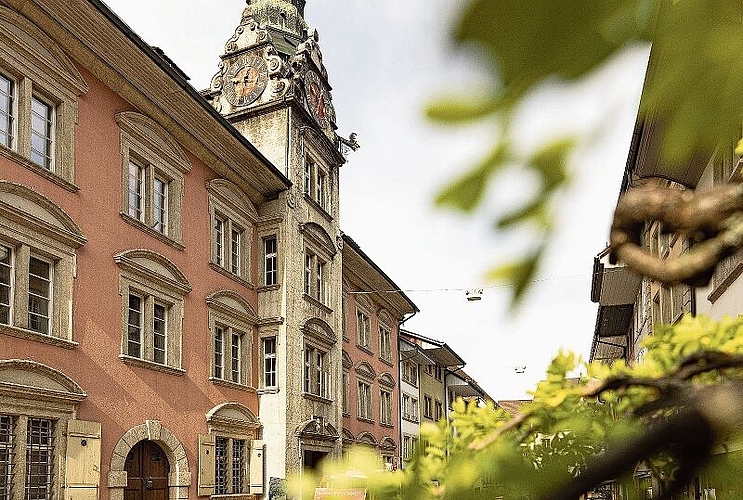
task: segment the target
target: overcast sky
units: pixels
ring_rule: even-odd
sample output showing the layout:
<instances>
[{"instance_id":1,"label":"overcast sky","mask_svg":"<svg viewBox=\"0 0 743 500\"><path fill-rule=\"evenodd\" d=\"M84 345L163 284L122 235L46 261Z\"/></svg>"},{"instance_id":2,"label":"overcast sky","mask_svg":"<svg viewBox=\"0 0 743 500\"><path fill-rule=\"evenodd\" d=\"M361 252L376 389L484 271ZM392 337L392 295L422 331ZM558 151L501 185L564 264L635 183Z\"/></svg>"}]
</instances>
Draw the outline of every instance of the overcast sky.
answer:
<instances>
[{"instance_id":1,"label":"overcast sky","mask_svg":"<svg viewBox=\"0 0 743 500\"><path fill-rule=\"evenodd\" d=\"M540 379L549 360L560 348L574 350L587 358L596 319L596 305L590 302L592 259L605 245L630 141L647 58L646 47L630 48L613 61L604 72L574 88L547 86L523 108L519 137L528 146L569 130L595 140L576 155L571 191L557 208L559 226L541 273L523 307L514 315L507 313L508 292L482 279L489 266L523 251L528 242L519 235L493 235L490 222L495 211L519 202L532 185L516 171L500 187L491 189L485 207L474 216L463 216L435 208L432 200L440 189L485 153L495 140L490 127L445 128L426 122L421 109L437 95L484 91L477 58L452 48L447 31L463 2L455 0L308 0L305 14L308 24L318 29L341 136L355 131L362 146L341 169L341 226L422 310L404 326L418 333L445 341L468 363L465 369L496 399L521 398ZM161 47L190 78L195 89L207 89L227 40L233 33L245 4L243 0L104 0L147 43ZM469 288L484 288L483 301L467 303L464 292ZM524 374L514 369L525 365Z\"/></svg>"}]
</instances>

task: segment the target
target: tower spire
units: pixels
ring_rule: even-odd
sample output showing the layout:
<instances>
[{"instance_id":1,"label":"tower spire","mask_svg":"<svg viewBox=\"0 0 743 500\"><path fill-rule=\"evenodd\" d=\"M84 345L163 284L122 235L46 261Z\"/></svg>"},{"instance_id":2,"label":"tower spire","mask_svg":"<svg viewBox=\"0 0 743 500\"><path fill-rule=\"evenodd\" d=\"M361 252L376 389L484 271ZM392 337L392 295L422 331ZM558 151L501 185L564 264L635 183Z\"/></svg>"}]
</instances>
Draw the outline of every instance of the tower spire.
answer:
<instances>
[{"instance_id":1,"label":"tower spire","mask_svg":"<svg viewBox=\"0 0 743 500\"><path fill-rule=\"evenodd\" d=\"M254 18L262 28L280 32L293 38L301 40L306 37L307 29L307 25L304 19L304 11L307 0L246 0L247 4L250 8Z\"/></svg>"}]
</instances>

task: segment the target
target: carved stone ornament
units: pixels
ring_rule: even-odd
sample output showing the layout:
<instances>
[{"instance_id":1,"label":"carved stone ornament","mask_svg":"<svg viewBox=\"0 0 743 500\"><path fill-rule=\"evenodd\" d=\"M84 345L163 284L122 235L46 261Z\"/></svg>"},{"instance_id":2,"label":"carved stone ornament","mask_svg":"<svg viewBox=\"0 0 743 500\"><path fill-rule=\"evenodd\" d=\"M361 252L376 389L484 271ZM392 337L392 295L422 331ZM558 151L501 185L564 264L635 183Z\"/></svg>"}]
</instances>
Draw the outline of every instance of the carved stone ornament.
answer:
<instances>
[{"instance_id":1,"label":"carved stone ornament","mask_svg":"<svg viewBox=\"0 0 743 500\"><path fill-rule=\"evenodd\" d=\"M287 205L292 209L296 208L297 204L297 196L295 192L291 190L290 189L287 193Z\"/></svg>"},{"instance_id":2,"label":"carved stone ornament","mask_svg":"<svg viewBox=\"0 0 743 500\"><path fill-rule=\"evenodd\" d=\"M341 252L343 249L344 244L343 239L341 235L338 235L336 238L336 245Z\"/></svg>"},{"instance_id":3,"label":"carved stone ornament","mask_svg":"<svg viewBox=\"0 0 743 500\"><path fill-rule=\"evenodd\" d=\"M225 46L225 56L251 47L259 44L271 41L271 36L266 30L260 29L256 20L253 16L253 12L250 7L246 7L243 12L240 23L236 29L234 34L227 42Z\"/></svg>"},{"instance_id":4,"label":"carved stone ornament","mask_svg":"<svg viewBox=\"0 0 743 500\"><path fill-rule=\"evenodd\" d=\"M253 54L244 54L235 59L230 66L230 68L225 74L223 79L224 85L224 94L227 100L234 106L246 106L252 103L262 94L266 87L268 80L268 70L266 62L264 59Z\"/></svg>"}]
</instances>

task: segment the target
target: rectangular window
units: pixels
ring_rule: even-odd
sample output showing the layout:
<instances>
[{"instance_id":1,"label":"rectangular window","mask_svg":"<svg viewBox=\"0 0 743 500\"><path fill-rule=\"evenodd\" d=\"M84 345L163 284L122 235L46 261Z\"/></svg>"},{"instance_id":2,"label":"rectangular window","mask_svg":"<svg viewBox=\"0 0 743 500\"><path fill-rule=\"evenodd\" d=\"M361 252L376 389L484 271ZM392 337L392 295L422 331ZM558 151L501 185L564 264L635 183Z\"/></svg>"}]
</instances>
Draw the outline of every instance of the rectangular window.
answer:
<instances>
[{"instance_id":1,"label":"rectangular window","mask_svg":"<svg viewBox=\"0 0 743 500\"><path fill-rule=\"evenodd\" d=\"M167 224L168 188L168 182L161 178L155 176L154 183L154 193L153 214L154 220L153 229L163 234L167 234Z\"/></svg>"},{"instance_id":2,"label":"rectangular window","mask_svg":"<svg viewBox=\"0 0 743 500\"><path fill-rule=\"evenodd\" d=\"M142 298L135 295L130 294L128 301L128 319L127 323L128 327L127 354L133 357L142 358L142 339L143 321Z\"/></svg>"},{"instance_id":3,"label":"rectangular window","mask_svg":"<svg viewBox=\"0 0 743 500\"><path fill-rule=\"evenodd\" d=\"M317 260L316 263L316 283L315 298L319 301L323 303L325 302L325 291L324 268L324 264Z\"/></svg>"},{"instance_id":4,"label":"rectangular window","mask_svg":"<svg viewBox=\"0 0 743 500\"><path fill-rule=\"evenodd\" d=\"M263 338L264 375L263 379L264 383L264 387L276 387L277 383L277 371L276 348L276 337L271 337L269 338Z\"/></svg>"},{"instance_id":5,"label":"rectangular window","mask_svg":"<svg viewBox=\"0 0 743 500\"><path fill-rule=\"evenodd\" d=\"M417 422L419 419L419 402L416 398L411 398L411 418L412 420Z\"/></svg>"},{"instance_id":6,"label":"rectangular window","mask_svg":"<svg viewBox=\"0 0 743 500\"><path fill-rule=\"evenodd\" d=\"M356 326L357 332L357 342L359 346L366 348L370 348L370 319L368 315L361 311L357 309L357 322Z\"/></svg>"},{"instance_id":7,"label":"rectangular window","mask_svg":"<svg viewBox=\"0 0 743 500\"><path fill-rule=\"evenodd\" d=\"M278 283L277 276L277 240L275 236L271 236L264 239L264 285L269 286L274 285Z\"/></svg>"},{"instance_id":8,"label":"rectangular window","mask_svg":"<svg viewBox=\"0 0 743 500\"><path fill-rule=\"evenodd\" d=\"M241 334L234 332L231 335L231 380L237 383L241 383L241 371L240 367L241 361Z\"/></svg>"},{"instance_id":9,"label":"rectangular window","mask_svg":"<svg viewBox=\"0 0 743 500\"><path fill-rule=\"evenodd\" d=\"M305 267L304 272L305 276L304 285L304 293L311 296L312 274L312 262L314 255L309 253L305 253Z\"/></svg>"},{"instance_id":10,"label":"rectangular window","mask_svg":"<svg viewBox=\"0 0 743 500\"><path fill-rule=\"evenodd\" d=\"M233 274L240 275L241 271L240 261L241 255L241 230L234 225L231 231L230 246L230 270Z\"/></svg>"},{"instance_id":11,"label":"rectangular window","mask_svg":"<svg viewBox=\"0 0 743 500\"><path fill-rule=\"evenodd\" d=\"M407 394L403 394L402 401L402 414L403 418L410 419L411 417L410 406L411 398Z\"/></svg>"},{"instance_id":12,"label":"rectangular window","mask_svg":"<svg viewBox=\"0 0 743 500\"><path fill-rule=\"evenodd\" d=\"M154 304L153 325L153 360L155 363L164 364L166 363L166 312L166 308L163 304Z\"/></svg>"},{"instance_id":13,"label":"rectangular window","mask_svg":"<svg viewBox=\"0 0 743 500\"><path fill-rule=\"evenodd\" d=\"M316 201L321 207L326 208L325 198L326 196L326 185L325 187L326 180L326 176L322 172L318 170L317 176L316 187Z\"/></svg>"},{"instance_id":14,"label":"rectangular window","mask_svg":"<svg viewBox=\"0 0 743 500\"><path fill-rule=\"evenodd\" d=\"M214 223L214 253L215 263L220 266L224 266L224 245L225 223L223 219L217 216Z\"/></svg>"},{"instance_id":15,"label":"rectangular window","mask_svg":"<svg viewBox=\"0 0 743 500\"><path fill-rule=\"evenodd\" d=\"M14 131L14 82L8 78L0 74L0 145L10 148L13 147Z\"/></svg>"},{"instance_id":16,"label":"rectangular window","mask_svg":"<svg viewBox=\"0 0 743 500\"><path fill-rule=\"evenodd\" d=\"M0 323L9 325L11 323L12 313L12 253L10 248L0 244Z\"/></svg>"},{"instance_id":17,"label":"rectangular window","mask_svg":"<svg viewBox=\"0 0 743 500\"><path fill-rule=\"evenodd\" d=\"M437 400L435 403L435 420L440 421L443 416L443 403Z\"/></svg>"},{"instance_id":18,"label":"rectangular window","mask_svg":"<svg viewBox=\"0 0 743 500\"><path fill-rule=\"evenodd\" d=\"M305 159L304 182L304 193L309 194L311 193L312 176L312 172L314 164L308 159Z\"/></svg>"},{"instance_id":19,"label":"rectangular window","mask_svg":"<svg viewBox=\"0 0 743 500\"><path fill-rule=\"evenodd\" d=\"M430 396L424 396L424 416L427 418L432 419L433 417L432 404L432 400Z\"/></svg>"},{"instance_id":20,"label":"rectangular window","mask_svg":"<svg viewBox=\"0 0 743 500\"><path fill-rule=\"evenodd\" d=\"M6 415L0 415L0 500L10 500L12 491L13 466L14 448L13 421L13 417Z\"/></svg>"},{"instance_id":21,"label":"rectangular window","mask_svg":"<svg viewBox=\"0 0 743 500\"><path fill-rule=\"evenodd\" d=\"M232 493L244 493L244 471L243 464L245 452L245 440L232 439Z\"/></svg>"},{"instance_id":22,"label":"rectangular window","mask_svg":"<svg viewBox=\"0 0 743 500\"><path fill-rule=\"evenodd\" d=\"M53 445L53 426L51 420L34 418L28 418L27 425L26 459L25 500L44 500L52 498L53 465L54 452Z\"/></svg>"},{"instance_id":23,"label":"rectangular window","mask_svg":"<svg viewBox=\"0 0 743 500\"><path fill-rule=\"evenodd\" d=\"M382 390L384 391L380 391L380 422L383 424L392 425L392 395L390 392Z\"/></svg>"},{"instance_id":24,"label":"rectangular window","mask_svg":"<svg viewBox=\"0 0 743 500\"><path fill-rule=\"evenodd\" d=\"M29 282L28 305L28 329L44 334L48 335L50 331L50 321L52 289L51 280L52 267L50 263L31 256L29 263Z\"/></svg>"},{"instance_id":25,"label":"rectangular window","mask_svg":"<svg viewBox=\"0 0 743 500\"><path fill-rule=\"evenodd\" d=\"M224 365L223 358L223 354L224 344L223 346L224 332L221 326L215 326L214 333L214 377L222 379L223 375L223 371Z\"/></svg>"},{"instance_id":26,"label":"rectangular window","mask_svg":"<svg viewBox=\"0 0 743 500\"><path fill-rule=\"evenodd\" d=\"M382 327L379 328L380 336L380 357L384 360L391 361L391 333L389 329Z\"/></svg>"},{"instance_id":27,"label":"rectangular window","mask_svg":"<svg viewBox=\"0 0 743 500\"><path fill-rule=\"evenodd\" d=\"M224 494L228 493L227 488L227 464L228 460L227 451L228 439L221 437L216 437L215 442L215 494Z\"/></svg>"},{"instance_id":28,"label":"rectangular window","mask_svg":"<svg viewBox=\"0 0 743 500\"><path fill-rule=\"evenodd\" d=\"M145 168L131 160L129 163L128 190L128 214L132 217L140 221L144 221L144 204L145 182Z\"/></svg>"},{"instance_id":29,"label":"rectangular window","mask_svg":"<svg viewBox=\"0 0 743 500\"><path fill-rule=\"evenodd\" d=\"M313 347L306 347L304 350L304 358L303 387L305 393L311 394L325 398L328 398L327 368L325 365L325 352Z\"/></svg>"},{"instance_id":30,"label":"rectangular window","mask_svg":"<svg viewBox=\"0 0 743 500\"><path fill-rule=\"evenodd\" d=\"M53 161L53 132L54 108L37 97L32 95L31 116L31 140L30 159L35 163L51 171Z\"/></svg>"},{"instance_id":31,"label":"rectangular window","mask_svg":"<svg viewBox=\"0 0 743 500\"><path fill-rule=\"evenodd\" d=\"M349 373L344 371L342 375L343 390L342 399L342 410L344 414L349 414L350 410L349 408L350 392L350 384Z\"/></svg>"},{"instance_id":32,"label":"rectangular window","mask_svg":"<svg viewBox=\"0 0 743 500\"><path fill-rule=\"evenodd\" d=\"M371 385L362 381L358 381L358 417L371 420L373 418L372 413L372 402Z\"/></svg>"}]
</instances>

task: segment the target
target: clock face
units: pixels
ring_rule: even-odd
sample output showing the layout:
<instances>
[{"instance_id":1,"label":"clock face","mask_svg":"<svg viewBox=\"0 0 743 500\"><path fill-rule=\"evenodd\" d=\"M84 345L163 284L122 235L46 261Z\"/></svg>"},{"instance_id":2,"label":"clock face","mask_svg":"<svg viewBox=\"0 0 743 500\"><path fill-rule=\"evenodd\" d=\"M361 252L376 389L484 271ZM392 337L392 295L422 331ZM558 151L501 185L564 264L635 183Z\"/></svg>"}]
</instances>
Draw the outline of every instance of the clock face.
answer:
<instances>
[{"instance_id":1,"label":"clock face","mask_svg":"<svg viewBox=\"0 0 743 500\"><path fill-rule=\"evenodd\" d=\"M244 106L248 105L254 101L262 94L266 87L268 78L267 65L263 59L255 56L243 56L234 62L225 77L225 94L228 101L235 106Z\"/></svg>"},{"instance_id":2,"label":"clock face","mask_svg":"<svg viewBox=\"0 0 743 500\"><path fill-rule=\"evenodd\" d=\"M319 122L321 126L325 126L329 118L331 118L333 111L328 92L317 74L312 71L308 71L305 77L305 86L308 104L310 111L315 119Z\"/></svg>"}]
</instances>

